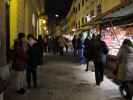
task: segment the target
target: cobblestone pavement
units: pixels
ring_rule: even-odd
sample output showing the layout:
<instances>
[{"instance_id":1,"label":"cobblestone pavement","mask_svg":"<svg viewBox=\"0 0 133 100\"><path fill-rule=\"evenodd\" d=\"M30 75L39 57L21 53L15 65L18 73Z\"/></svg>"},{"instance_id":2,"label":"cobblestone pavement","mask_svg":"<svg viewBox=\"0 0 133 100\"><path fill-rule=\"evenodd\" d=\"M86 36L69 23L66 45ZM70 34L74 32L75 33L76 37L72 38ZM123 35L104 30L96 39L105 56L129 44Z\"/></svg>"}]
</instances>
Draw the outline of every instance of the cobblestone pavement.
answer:
<instances>
[{"instance_id":1,"label":"cobblestone pavement","mask_svg":"<svg viewBox=\"0 0 133 100\"><path fill-rule=\"evenodd\" d=\"M75 60L70 57L63 57L53 56L47 55L46 57L45 55L44 65L39 67L38 70L38 74L39 80L38 78L39 86L35 89L27 90L27 92L23 95L19 95L15 93L11 85L5 94L5 100L123 100L120 95L119 91L118 90L118 86L117 86L108 79L105 76L105 79L103 83L102 83L100 87L96 87L95 84L95 82L94 73L90 71L86 72L84 71L85 67L85 65L81 65L75 62Z\"/></svg>"}]
</instances>

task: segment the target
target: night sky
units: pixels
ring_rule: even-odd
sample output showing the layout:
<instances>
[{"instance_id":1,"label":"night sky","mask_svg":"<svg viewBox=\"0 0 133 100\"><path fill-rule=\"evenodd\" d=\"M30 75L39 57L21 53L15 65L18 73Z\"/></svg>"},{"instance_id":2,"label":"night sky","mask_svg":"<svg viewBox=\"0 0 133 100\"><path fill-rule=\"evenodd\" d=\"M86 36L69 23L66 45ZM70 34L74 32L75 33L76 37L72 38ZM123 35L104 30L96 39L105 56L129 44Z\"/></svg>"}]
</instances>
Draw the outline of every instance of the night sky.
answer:
<instances>
[{"instance_id":1,"label":"night sky","mask_svg":"<svg viewBox=\"0 0 133 100\"><path fill-rule=\"evenodd\" d=\"M58 20L59 19L61 19L65 17L69 10L72 2L74 0L46 0L45 7L46 7L45 10L46 8L46 13L51 21L56 19L55 14L58 14L59 16Z\"/></svg>"}]
</instances>

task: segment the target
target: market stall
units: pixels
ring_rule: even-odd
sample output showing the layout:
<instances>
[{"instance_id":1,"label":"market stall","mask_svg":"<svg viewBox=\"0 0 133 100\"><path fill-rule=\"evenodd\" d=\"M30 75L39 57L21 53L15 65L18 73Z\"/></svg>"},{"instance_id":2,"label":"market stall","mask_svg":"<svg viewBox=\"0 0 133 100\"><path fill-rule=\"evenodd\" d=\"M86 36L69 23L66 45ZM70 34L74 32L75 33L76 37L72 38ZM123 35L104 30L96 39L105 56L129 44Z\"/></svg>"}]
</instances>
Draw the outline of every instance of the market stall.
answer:
<instances>
[{"instance_id":1,"label":"market stall","mask_svg":"<svg viewBox=\"0 0 133 100\"><path fill-rule=\"evenodd\" d=\"M99 21L101 28L102 38L107 44L109 48L109 52L108 61L107 67L111 70L114 75L117 69L117 53L118 53L121 46L125 38L126 40L127 38L131 40L132 42L133 40L133 4L131 4L127 6L122 8L119 10L107 15L100 19L100 23Z\"/></svg>"}]
</instances>

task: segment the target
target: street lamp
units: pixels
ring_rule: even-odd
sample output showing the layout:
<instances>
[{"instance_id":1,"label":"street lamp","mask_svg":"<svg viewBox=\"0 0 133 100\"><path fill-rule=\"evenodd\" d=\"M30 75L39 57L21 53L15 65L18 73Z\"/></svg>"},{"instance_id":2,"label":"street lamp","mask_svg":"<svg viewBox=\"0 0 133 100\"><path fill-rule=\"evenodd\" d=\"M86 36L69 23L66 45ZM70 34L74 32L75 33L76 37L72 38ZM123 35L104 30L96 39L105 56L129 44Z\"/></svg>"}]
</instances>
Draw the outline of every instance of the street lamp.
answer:
<instances>
[{"instance_id":1,"label":"street lamp","mask_svg":"<svg viewBox=\"0 0 133 100\"><path fill-rule=\"evenodd\" d=\"M47 29L47 27L44 27L45 32Z\"/></svg>"},{"instance_id":2,"label":"street lamp","mask_svg":"<svg viewBox=\"0 0 133 100\"><path fill-rule=\"evenodd\" d=\"M75 32L76 32L76 28L73 28L72 31Z\"/></svg>"},{"instance_id":3,"label":"street lamp","mask_svg":"<svg viewBox=\"0 0 133 100\"><path fill-rule=\"evenodd\" d=\"M60 16L57 14L55 14L55 17L58 18Z\"/></svg>"},{"instance_id":4,"label":"street lamp","mask_svg":"<svg viewBox=\"0 0 133 100\"><path fill-rule=\"evenodd\" d=\"M87 22L90 22L91 20L91 18L89 14L87 17L86 15Z\"/></svg>"},{"instance_id":5,"label":"street lamp","mask_svg":"<svg viewBox=\"0 0 133 100\"><path fill-rule=\"evenodd\" d=\"M42 23L45 24L46 22L46 20L43 20Z\"/></svg>"}]
</instances>

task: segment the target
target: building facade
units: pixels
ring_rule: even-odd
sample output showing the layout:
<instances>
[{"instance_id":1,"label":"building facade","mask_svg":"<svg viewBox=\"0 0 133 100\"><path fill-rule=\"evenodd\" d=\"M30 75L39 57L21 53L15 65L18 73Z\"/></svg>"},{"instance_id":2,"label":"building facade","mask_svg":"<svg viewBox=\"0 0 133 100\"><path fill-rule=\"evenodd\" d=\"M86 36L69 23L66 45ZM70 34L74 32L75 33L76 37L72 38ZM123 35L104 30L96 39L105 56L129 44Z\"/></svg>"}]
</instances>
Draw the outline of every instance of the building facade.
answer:
<instances>
[{"instance_id":1,"label":"building facade","mask_svg":"<svg viewBox=\"0 0 133 100\"><path fill-rule=\"evenodd\" d=\"M56 35L60 35L67 34L67 23L66 19L62 19L59 24L58 22L58 26L57 24L55 28L55 33Z\"/></svg>"},{"instance_id":2,"label":"building facade","mask_svg":"<svg viewBox=\"0 0 133 100\"><path fill-rule=\"evenodd\" d=\"M26 34L32 34L36 35L37 33L37 22L39 18L39 14L44 13L44 8L43 4L44 6L43 0L38 0L40 1L36 0L12 0L9 2L10 10L9 8L10 12L10 37L11 35L10 40L11 47L10 45L11 48L13 44L13 41L16 37L17 33L22 32L24 32Z\"/></svg>"},{"instance_id":3,"label":"building facade","mask_svg":"<svg viewBox=\"0 0 133 100\"><path fill-rule=\"evenodd\" d=\"M66 18L67 18L67 28L68 32L71 32L73 29L74 27L77 31L78 30L82 29L81 30L87 25L87 28L89 28L89 23L93 21L93 19L94 19L100 16L103 16L117 8L123 5L123 1L124 2L128 0L73 0L73 2L69 12ZM92 26L91 24L90 26Z\"/></svg>"},{"instance_id":4,"label":"building facade","mask_svg":"<svg viewBox=\"0 0 133 100\"><path fill-rule=\"evenodd\" d=\"M14 42L14 41L17 37L18 33L22 32L26 34L26 35L30 34L34 34L36 35L38 31L37 30L37 23L39 19L39 16L40 14L45 12L44 9L44 0L0 0L0 66L6 64L7 51L13 46Z\"/></svg>"}]
</instances>

